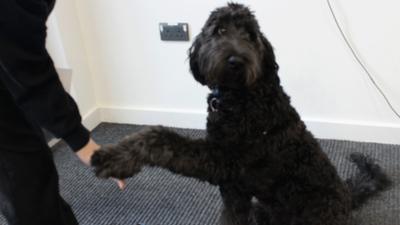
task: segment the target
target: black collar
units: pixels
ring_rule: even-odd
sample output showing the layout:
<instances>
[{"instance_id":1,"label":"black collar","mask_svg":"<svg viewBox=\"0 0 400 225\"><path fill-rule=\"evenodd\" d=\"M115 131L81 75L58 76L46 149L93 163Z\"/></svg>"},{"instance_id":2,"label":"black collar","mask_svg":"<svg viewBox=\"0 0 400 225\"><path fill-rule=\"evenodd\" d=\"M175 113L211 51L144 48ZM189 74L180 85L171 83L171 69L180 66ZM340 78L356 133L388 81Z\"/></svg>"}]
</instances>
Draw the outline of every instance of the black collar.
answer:
<instances>
[{"instance_id":1,"label":"black collar","mask_svg":"<svg viewBox=\"0 0 400 225\"><path fill-rule=\"evenodd\" d=\"M210 95L208 103L210 108L212 112L217 112L219 108L220 104L220 91L218 87L211 89L212 93Z\"/></svg>"}]
</instances>

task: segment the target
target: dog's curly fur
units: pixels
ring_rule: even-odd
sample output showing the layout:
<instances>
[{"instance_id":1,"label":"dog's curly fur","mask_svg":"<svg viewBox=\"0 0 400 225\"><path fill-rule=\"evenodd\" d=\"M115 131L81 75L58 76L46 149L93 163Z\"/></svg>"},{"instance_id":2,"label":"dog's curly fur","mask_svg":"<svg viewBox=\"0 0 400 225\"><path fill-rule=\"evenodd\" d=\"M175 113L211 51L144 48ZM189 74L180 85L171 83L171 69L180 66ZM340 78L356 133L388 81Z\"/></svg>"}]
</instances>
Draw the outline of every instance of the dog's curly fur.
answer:
<instances>
[{"instance_id":1,"label":"dog's curly fur","mask_svg":"<svg viewBox=\"0 0 400 225\"><path fill-rule=\"evenodd\" d=\"M291 106L289 98L282 89L277 73L278 69L272 46L261 32L255 18L249 9L239 4L230 3L225 7L219 8L212 12L202 31L196 38L189 52L191 70L196 80L214 90L219 90L217 108L208 106L207 137L195 140L179 135L164 127L149 128L129 136L116 145L105 146L93 156L92 163L99 177L109 177L124 178L134 176L145 165L161 167L182 175L199 179L219 186L224 205L221 217L221 224L226 225L347 225L352 208L358 207L370 196L385 188L389 184L389 180L378 165L364 155L354 154L350 157L360 169L359 174L345 182L338 175L336 170L313 136L306 128L295 109ZM209 95L209 101L217 96Z\"/></svg>"}]
</instances>

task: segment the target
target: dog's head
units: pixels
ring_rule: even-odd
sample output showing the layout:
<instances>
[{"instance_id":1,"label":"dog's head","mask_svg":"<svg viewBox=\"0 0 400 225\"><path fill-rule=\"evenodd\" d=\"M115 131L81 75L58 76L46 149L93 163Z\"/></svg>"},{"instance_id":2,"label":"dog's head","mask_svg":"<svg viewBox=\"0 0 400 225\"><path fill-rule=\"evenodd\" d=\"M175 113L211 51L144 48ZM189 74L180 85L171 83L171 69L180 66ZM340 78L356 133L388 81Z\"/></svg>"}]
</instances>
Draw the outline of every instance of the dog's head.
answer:
<instances>
[{"instance_id":1,"label":"dog's head","mask_svg":"<svg viewBox=\"0 0 400 225\"><path fill-rule=\"evenodd\" d=\"M201 32L196 38L189 51L190 67L195 79L202 84L211 87L220 86L234 88L249 87L259 79L264 76L276 76L277 66L272 46L260 31L258 23L250 10L246 7L240 4L230 3L228 6L219 8L212 12Z\"/></svg>"}]
</instances>

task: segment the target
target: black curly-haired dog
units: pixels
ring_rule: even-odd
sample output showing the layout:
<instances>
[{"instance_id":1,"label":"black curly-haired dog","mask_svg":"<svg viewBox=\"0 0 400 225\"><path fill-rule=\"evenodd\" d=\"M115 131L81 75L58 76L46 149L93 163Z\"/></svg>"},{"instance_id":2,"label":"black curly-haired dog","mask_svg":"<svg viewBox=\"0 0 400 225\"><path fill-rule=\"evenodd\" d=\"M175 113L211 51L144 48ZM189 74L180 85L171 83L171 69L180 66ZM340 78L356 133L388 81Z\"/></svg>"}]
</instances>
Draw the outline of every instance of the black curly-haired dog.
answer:
<instances>
[{"instance_id":1,"label":"black curly-haired dog","mask_svg":"<svg viewBox=\"0 0 400 225\"><path fill-rule=\"evenodd\" d=\"M224 205L220 224L232 225L347 225L352 209L359 206L370 196L385 188L390 182L379 166L370 159L360 154L354 154L350 157L360 170L358 174L346 182L342 181L335 168L322 150L317 141L307 129L282 88L277 74L278 68L272 46L260 31L258 23L249 9L239 4L230 3L225 7L219 8L212 12L201 33L197 36L189 53L191 71L198 82L209 87L212 91L208 98L207 137L194 140L162 127L150 128L129 136L116 145L105 146L93 156L92 163L99 177L109 177L124 178L133 176L145 165L165 168L175 173L205 181L219 186Z\"/></svg>"}]
</instances>

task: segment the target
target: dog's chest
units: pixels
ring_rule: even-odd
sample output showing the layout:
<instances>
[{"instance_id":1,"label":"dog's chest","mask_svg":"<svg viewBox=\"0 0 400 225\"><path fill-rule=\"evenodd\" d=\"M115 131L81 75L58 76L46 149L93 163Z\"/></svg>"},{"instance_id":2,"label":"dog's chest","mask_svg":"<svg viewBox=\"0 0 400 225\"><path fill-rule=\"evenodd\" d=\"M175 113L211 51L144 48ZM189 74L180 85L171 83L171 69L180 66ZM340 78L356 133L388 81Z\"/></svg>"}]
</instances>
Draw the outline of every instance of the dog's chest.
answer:
<instances>
[{"instance_id":1,"label":"dog's chest","mask_svg":"<svg viewBox=\"0 0 400 225\"><path fill-rule=\"evenodd\" d=\"M242 97L239 93L222 92L217 89L212 91L212 93L208 96L207 100L208 106L208 122L215 123L240 123L245 117L245 107L246 102L243 95Z\"/></svg>"},{"instance_id":2,"label":"dog's chest","mask_svg":"<svg viewBox=\"0 0 400 225\"><path fill-rule=\"evenodd\" d=\"M207 97L208 106L207 129L207 134L217 140L228 140L233 143L238 144L239 142L246 145L246 142L257 143L263 142L267 140L270 134L269 124L268 122L266 110L261 108L260 105L263 105L263 102L255 101L253 97L245 93L235 92L214 91Z\"/></svg>"},{"instance_id":3,"label":"dog's chest","mask_svg":"<svg viewBox=\"0 0 400 225\"><path fill-rule=\"evenodd\" d=\"M208 97L208 106L207 129L207 134L210 139L217 141L221 145L238 147L245 139L246 133L246 124L245 105L246 103L242 96L238 93L234 93L224 92L217 93L213 92Z\"/></svg>"}]
</instances>

